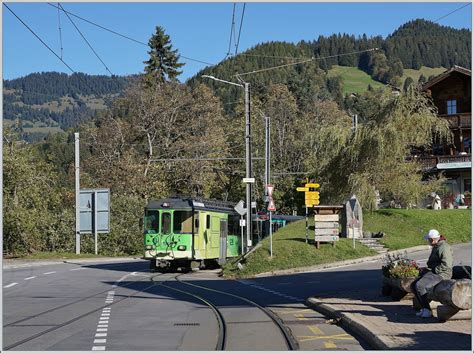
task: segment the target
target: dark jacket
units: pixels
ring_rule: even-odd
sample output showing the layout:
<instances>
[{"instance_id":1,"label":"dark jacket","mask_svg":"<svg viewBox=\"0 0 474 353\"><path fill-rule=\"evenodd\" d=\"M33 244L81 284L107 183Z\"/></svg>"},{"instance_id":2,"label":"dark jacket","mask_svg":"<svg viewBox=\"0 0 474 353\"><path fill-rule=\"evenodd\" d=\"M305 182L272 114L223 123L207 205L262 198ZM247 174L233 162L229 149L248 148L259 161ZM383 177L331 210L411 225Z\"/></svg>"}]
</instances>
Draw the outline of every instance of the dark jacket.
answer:
<instances>
[{"instance_id":1,"label":"dark jacket","mask_svg":"<svg viewBox=\"0 0 474 353\"><path fill-rule=\"evenodd\" d=\"M445 279L451 279L452 277L453 257L451 248L444 237L442 236L436 245L434 245L427 263L427 267L434 273L439 275Z\"/></svg>"}]
</instances>

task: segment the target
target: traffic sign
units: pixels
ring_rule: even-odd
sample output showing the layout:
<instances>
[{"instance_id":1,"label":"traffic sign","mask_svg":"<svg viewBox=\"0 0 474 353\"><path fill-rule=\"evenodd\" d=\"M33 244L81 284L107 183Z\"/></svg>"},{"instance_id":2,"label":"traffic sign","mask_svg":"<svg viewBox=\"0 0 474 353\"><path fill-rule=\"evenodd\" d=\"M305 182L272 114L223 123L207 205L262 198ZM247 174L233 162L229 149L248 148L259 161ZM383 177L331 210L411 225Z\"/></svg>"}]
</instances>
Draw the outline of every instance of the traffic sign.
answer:
<instances>
[{"instance_id":1,"label":"traffic sign","mask_svg":"<svg viewBox=\"0 0 474 353\"><path fill-rule=\"evenodd\" d=\"M308 183L304 185L306 186L304 187L311 188L319 188L320 186L320 184L316 183Z\"/></svg>"},{"instance_id":2,"label":"traffic sign","mask_svg":"<svg viewBox=\"0 0 474 353\"><path fill-rule=\"evenodd\" d=\"M244 178L242 179L243 183L255 183L255 178Z\"/></svg>"},{"instance_id":3,"label":"traffic sign","mask_svg":"<svg viewBox=\"0 0 474 353\"><path fill-rule=\"evenodd\" d=\"M309 188L305 187L297 187L296 191L297 190L299 192L308 192L309 190Z\"/></svg>"},{"instance_id":4,"label":"traffic sign","mask_svg":"<svg viewBox=\"0 0 474 353\"><path fill-rule=\"evenodd\" d=\"M268 184L266 186L268 195L271 199L273 193L274 187L274 185Z\"/></svg>"},{"instance_id":5,"label":"traffic sign","mask_svg":"<svg viewBox=\"0 0 474 353\"><path fill-rule=\"evenodd\" d=\"M273 199L271 198L268 205L267 210L270 211L276 211L276 207Z\"/></svg>"}]
</instances>

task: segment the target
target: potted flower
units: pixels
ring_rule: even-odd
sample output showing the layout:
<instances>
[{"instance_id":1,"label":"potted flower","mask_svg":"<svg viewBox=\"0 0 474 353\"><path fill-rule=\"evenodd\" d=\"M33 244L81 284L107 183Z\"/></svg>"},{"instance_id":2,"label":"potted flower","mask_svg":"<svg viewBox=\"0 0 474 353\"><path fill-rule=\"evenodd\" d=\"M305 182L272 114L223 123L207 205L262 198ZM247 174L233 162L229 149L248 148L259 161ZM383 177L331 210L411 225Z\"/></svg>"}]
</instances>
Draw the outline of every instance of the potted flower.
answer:
<instances>
[{"instance_id":1,"label":"potted flower","mask_svg":"<svg viewBox=\"0 0 474 353\"><path fill-rule=\"evenodd\" d=\"M394 289L395 287L396 297L402 298L408 293L412 293L411 285L415 279L420 275L420 268L415 261L408 258L405 253L404 255L400 254L393 255L387 254L384 265L382 266L383 282L383 287L382 291L384 295L388 295L390 293L394 294Z\"/></svg>"}]
</instances>

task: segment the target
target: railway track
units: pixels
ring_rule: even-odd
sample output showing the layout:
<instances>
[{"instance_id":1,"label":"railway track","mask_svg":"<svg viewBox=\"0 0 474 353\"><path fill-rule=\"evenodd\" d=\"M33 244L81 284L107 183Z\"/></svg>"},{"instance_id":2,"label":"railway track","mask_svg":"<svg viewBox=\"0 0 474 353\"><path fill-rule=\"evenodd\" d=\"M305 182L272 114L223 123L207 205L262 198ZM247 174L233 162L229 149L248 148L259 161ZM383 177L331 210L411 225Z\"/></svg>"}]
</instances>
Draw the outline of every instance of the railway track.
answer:
<instances>
[{"instance_id":1,"label":"railway track","mask_svg":"<svg viewBox=\"0 0 474 353\"><path fill-rule=\"evenodd\" d=\"M112 303L102 305L86 312L67 321L57 325L55 325L47 329L25 338L12 344L3 347L4 350L10 350L30 341L71 324L83 318L98 312L107 307L113 306L126 300L141 292L148 290L158 285L153 279L164 274L162 273L150 276L150 279L153 283L147 287L137 290L126 296ZM81 299L56 307L34 315L16 321L3 326L4 327L11 327L21 322L27 321L55 311L78 303L94 297L109 291L109 289ZM125 284L122 288L128 288Z\"/></svg>"},{"instance_id":2,"label":"railway track","mask_svg":"<svg viewBox=\"0 0 474 353\"><path fill-rule=\"evenodd\" d=\"M216 293L237 299L253 306L260 310L273 321L280 331L287 345L288 350L298 350L299 346L298 342L293 336L291 332L281 319L271 311L251 300L241 296L225 292L211 288L190 283L179 279L180 275L174 277L175 281L184 285L200 289L206 291ZM200 300L210 307L215 313L220 329L218 342L216 346L216 350L225 350L226 326L225 320L217 305L213 304L210 300L206 299L201 296L189 291L178 289L168 285L162 284L168 288L188 295L196 298Z\"/></svg>"},{"instance_id":3,"label":"railway track","mask_svg":"<svg viewBox=\"0 0 474 353\"><path fill-rule=\"evenodd\" d=\"M218 324L219 330L216 345L216 350L225 350L226 344L226 324L223 316L218 307L209 301L198 295L194 293L187 291L175 288L166 284L167 281L162 281L158 285L177 292L190 296L199 300L209 307L213 312L216 318ZM179 274L173 278L178 281Z\"/></svg>"}]
</instances>

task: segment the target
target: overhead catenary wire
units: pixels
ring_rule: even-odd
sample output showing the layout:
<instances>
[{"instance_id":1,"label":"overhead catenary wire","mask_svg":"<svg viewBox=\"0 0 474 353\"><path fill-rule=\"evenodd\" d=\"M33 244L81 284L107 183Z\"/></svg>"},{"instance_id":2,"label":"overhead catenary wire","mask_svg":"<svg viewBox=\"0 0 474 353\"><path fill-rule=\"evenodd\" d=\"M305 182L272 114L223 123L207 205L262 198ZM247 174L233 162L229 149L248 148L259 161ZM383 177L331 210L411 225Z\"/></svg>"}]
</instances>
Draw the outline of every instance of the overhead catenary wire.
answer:
<instances>
[{"instance_id":1,"label":"overhead catenary wire","mask_svg":"<svg viewBox=\"0 0 474 353\"><path fill-rule=\"evenodd\" d=\"M452 14L472 4L470 2L454 10L447 14L442 16L432 22L436 22L435 23L446 17L447 17Z\"/></svg>"},{"instance_id":2,"label":"overhead catenary wire","mask_svg":"<svg viewBox=\"0 0 474 353\"><path fill-rule=\"evenodd\" d=\"M61 57L44 42L28 25L12 10L4 3L2 4L21 22L37 39L50 51L73 73L76 73L75 70L70 67Z\"/></svg>"},{"instance_id":3,"label":"overhead catenary wire","mask_svg":"<svg viewBox=\"0 0 474 353\"><path fill-rule=\"evenodd\" d=\"M229 44L227 53L225 59L224 57L224 61L231 53L232 38L234 37L235 25L235 13L236 3L233 4L233 9L231 25L230 31Z\"/></svg>"},{"instance_id":4,"label":"overhead catenary wire","mask_svg":"<svg viewBox=\"0 0 474 353\"><path fill-rule=\"evenodd\" d=\"M91 21L86 19L71 12L66 10L62 10L66 13L81 20L90 24L97 27L123 38L148 47L148 44L144 42L130 37L122 34ZM180 57L188 60L197 62L208 65L213 65L215 64L204 61L188 57L180 54ZM47 4L55 8L60 8L51 3Z\"/></svg>"},{"instance_id":5,"label":"overhead catenary wire","mask_svg":"<svg viewBox=\"0 0 474 353\"><path fill-rule=\"evenodd\" d=\"M61 60L63 57L63 49L62 36L61 25L60 10L58 6L58 22L59 32L60 44L61 56L60 54ZM58 4L59 6L59 3Z\"/></svg>"},{"instance_id":6,"label":"overhead catenary wire","mask_svg":"<svg viewBox=\"0 0 474 353\"><path fill-rule=\"evenodd\" d=\"M235 48L235 54L236 56L238 52L238 48L240 40L241 33L242 29L243 19L244 17L246 4L244 3L242 12L240 25L239 32L236 45Z\"/></svg>"},{"instance_id":7,"label":"overhead catenary wire","mask_svg":"<svg viewBox=\"0 0 474 353\"><path fill-rule=\"evenodd\" d=\"M61 10L65 13L67 17L79 33L84 40L95 55L104 66L107 71L112 75L114 75L113 74L102 59L101 58L92 46L87 39L80 30L74 22L69 15L64 9L62 5L58 3L59 6Z\"/></svg>"},{"instance_id":8,"label":"overhead catenary wire","mask_svg":"<svg viewBox=\"0 0 474 353\"><path fill-rule=\"evenodd\" d=\"M238 73L234 75L232 75L236 77L253 74L280 68L292 66L307 63L313 61L332 58L343 56L350 55L358 54L366 52L370 52L375 51L380 49L378 48L372 48L370 49L347 53L343 53L329 56L325 57L318 57L292 63L284 64L267 68L251 71L250 72Z\"/></svg>"},{"instance_id":9,"label":"overhead catenary wire","mask_svg":"<svg viewBox=\"0 0 474 353\"><path fill-rule=\"evenodd\" d=\"M41 43L52 53L74 74L79 74L68 64L49 46L38 36L19 16L8 6L4 3L2 4L23 24ZM80 75L77 76L78 79L83 81L84 85L88 87L93 94L97 94L97 91L87 83L87 81Z\"/></svg>"}]
</instances>

